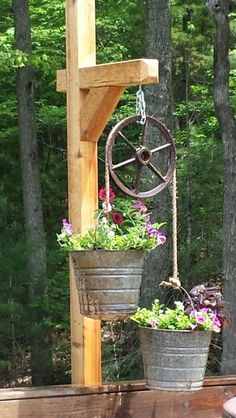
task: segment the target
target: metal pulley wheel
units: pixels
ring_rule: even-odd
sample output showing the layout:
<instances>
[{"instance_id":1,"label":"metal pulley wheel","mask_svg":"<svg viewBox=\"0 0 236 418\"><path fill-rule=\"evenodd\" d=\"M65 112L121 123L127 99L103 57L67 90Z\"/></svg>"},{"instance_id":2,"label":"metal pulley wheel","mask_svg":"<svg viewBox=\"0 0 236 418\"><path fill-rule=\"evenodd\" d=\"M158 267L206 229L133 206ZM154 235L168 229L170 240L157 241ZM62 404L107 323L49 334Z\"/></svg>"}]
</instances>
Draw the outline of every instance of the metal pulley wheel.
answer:
<instances>
[{"instance_id":1,"label":"metal pulley wheel","mask_svg":"<svg viewBox=\"0 0 236 418\"><path fill-rule=\"evenodd\" d=\"M167 186L171 179L175 168L176 156L175 148L173 140L168 130L160 121L153 117L147 116L144 124L137 123L141 120L139 115L135 115L124 119L114 126L108 137L106 144L106 159L111 177L120 190L131 197L138 198L146 198L154 195L160 192Z\"/></svg>"}]
</instances>

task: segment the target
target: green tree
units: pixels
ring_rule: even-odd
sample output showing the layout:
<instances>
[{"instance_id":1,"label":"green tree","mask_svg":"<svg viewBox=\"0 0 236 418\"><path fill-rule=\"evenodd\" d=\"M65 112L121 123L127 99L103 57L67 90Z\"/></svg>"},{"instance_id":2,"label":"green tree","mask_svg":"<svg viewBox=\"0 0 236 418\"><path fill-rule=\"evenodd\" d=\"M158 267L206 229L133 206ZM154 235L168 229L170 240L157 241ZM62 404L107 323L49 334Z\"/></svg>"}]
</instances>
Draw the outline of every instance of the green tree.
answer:
<instances>
[{"instance_id":1,"label":"green tree","mask_svg":"<svg viewBox=\"0 0 236 418\"><path fill-rule=\"evenodd\" d=\"M28 283L29 299L29 310L32 320L32 325L30 331L31 361L32 383L38 385L50 382L52 373L51 356L48 330L43 323L46 311L45 300L47 290L47 271L46 246L43 217L42 198L40 175L34 103L34 82L33 71L31 67L28 63L24 63L24 65L17 69L17 94L20 148L20 152L23 187L24 214L27 248ZM15 24L15 29L16 47L20 52L26 56L32 54L31 30L28 0L13 0L13 8Z\"/></svg>"},{"instance_id":2,"label":"green tree","mask_svg":"<svg viewBox=\"0 0 236 418\"><path fill-rule=\"evenodd\" d=\"M236 266L235 254L236 246L236 221L235 217L236 197L235 163L236 159L236 123L234 113L230 99L229 76L230 69L229 64L230 33L229 14L230 0L208 0L208 6L215 23L216 30L214 48L214 96L215 110L219 123L221 135L224 147L224 201L223 224L223 263L224 285L224 295L226 300L229 305L230 317L232 323L231 327L225 327L223 335L223 350L221 368L222 373L227 374L234 374L236 371L236 362L234 350L235 336L235 326L236 312L234 300L234 296L236 289L236 280L235 282Z\"/></svg>"}]
</instances>

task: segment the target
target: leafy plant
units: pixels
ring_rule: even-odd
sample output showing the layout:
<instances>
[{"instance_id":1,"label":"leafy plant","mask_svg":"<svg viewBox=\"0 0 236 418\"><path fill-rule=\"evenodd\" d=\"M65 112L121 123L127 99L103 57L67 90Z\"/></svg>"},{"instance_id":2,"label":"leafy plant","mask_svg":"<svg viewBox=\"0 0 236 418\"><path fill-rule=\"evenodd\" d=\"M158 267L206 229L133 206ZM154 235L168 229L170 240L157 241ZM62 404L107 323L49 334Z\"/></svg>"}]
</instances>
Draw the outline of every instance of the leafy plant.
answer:
<instances>
[{"instance_id":1,"label":"leafy plant","mask_svg":"<svg viewBox=\"0 0 236 418\"><path fill-rule=\"evenodd\" d=\"M157 298L153 303L151 309L143 308L138 308L136 313L130 318L142 326L149 327L156 329L183 330L195 330L206 331L211 330L216 332L220 332L223 319L223 297L218 287L211 287L209 292L207 293L207 287L204 285L195 286L189 293L183 288L179 280L172 277L168 282L162 282L165 286L181 290L188 296L183 302L179 301L174 302L174 308L165 307ZM210 296L210 300L205 297L208 293Z\"/></svg>"},{"instance_id":2,"label":"leafy plant","mask_svg":"<svg viewBox=\"0 0 236 418\"><path fill-rule=\"evenodd\" d=\"M98 249L115 250L142 249L149 251L165 243L166 239L165 235L159 230L165 223L156 223L152 224L146 205L141 201L136 201L117 198L113 190L110 188L108 196L104 187L99 192L99 198L102 203L101 208L95 212L96 221L96 225L93 229L89 229L84 235L78 233L74 233L72 225L65 219L63 219L63 225L60 234L57 234L57 240L60 246L67 250L77 250Z\"/></svg>"}]
</instances>

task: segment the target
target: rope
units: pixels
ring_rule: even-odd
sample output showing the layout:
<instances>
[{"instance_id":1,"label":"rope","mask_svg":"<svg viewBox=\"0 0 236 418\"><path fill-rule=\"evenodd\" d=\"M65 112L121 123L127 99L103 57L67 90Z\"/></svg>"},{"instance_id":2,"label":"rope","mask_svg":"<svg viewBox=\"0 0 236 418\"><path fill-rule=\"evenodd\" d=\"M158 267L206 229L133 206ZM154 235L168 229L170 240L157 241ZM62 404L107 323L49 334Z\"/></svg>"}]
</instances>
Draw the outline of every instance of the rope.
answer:
<instances>
[{"instance_id":1,"label":"rope","mask_svg":"<svg viewBox=\"0 0 236 418\"><path fill-rule=\"evenodd\" d=\"M178 252L177 245L177 186L176 171L176 167L173 174L173 183L172 202L172 209L173 221L172 219L173 227L173 278L178 278L178 255L177 250Z\"/></svg>"},{"instance_id":2,"label":"rope","mask_svg":"<svg viewBox=\"0 0 236 418\"><path fill-rule=\"evenodd\" d=\"M108 155L108 147L106 143L105 156L105 188L106 194L105 205L103 205L103 208L105 212L110 212L112 208L111 209L110 198L110 181L109 172Z\"/></svg>"}]
</instances>

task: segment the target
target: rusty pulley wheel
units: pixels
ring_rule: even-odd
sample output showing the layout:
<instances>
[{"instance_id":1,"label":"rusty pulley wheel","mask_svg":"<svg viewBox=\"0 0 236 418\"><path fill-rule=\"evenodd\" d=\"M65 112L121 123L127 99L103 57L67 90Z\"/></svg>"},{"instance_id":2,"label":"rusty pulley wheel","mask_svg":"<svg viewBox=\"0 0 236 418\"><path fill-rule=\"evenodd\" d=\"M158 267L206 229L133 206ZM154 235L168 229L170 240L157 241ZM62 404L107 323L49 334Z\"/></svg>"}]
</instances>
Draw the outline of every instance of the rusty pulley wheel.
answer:
<instances>
[{"instance_id":1,"label":"rusty pulley wheel","mask_svg":"<svg viewBox=\"0 0 236 418\"><path fill-rule=\"evenodd\" d=\"M114 126L108 137L106 144L106 158L110 174L113 180L120 190L131 197L138 198L146 198L154 195L160 192L167 186L171 179L175 168L176 154L174 143L172 138L168 130L160 121L153 117L147 116L146 121L144 125L140 124L140 116L136 115L124 119ZM161 168L158 167L161 160Z\"/></svg>"}]
</instances>

